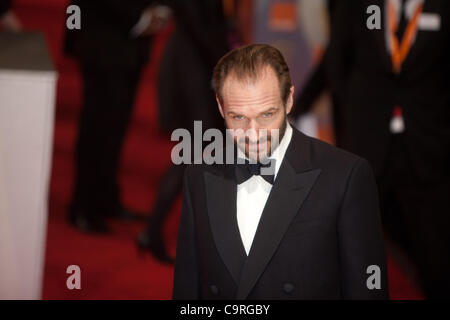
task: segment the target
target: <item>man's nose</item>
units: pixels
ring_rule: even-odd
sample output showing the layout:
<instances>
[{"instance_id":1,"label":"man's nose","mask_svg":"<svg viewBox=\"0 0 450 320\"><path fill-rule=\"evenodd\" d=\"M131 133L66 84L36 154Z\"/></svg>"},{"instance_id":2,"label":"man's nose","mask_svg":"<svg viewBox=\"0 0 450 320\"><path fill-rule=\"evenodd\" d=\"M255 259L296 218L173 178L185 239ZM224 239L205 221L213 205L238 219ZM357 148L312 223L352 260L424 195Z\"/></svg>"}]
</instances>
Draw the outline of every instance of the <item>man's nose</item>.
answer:
<instances>
[{"instance_id":1,"label":"man's nose","mask_svg":"<svg viewBox=\"0 0 450 320\"><path fill-rule=\"evenodd\" d=\"M254 142L257 141L258 141L259 135L259 129L260 129L256 121L254 120L250 120L252 121L249 121L246 129L249 140Z\"/></svg>"}]
</instances>

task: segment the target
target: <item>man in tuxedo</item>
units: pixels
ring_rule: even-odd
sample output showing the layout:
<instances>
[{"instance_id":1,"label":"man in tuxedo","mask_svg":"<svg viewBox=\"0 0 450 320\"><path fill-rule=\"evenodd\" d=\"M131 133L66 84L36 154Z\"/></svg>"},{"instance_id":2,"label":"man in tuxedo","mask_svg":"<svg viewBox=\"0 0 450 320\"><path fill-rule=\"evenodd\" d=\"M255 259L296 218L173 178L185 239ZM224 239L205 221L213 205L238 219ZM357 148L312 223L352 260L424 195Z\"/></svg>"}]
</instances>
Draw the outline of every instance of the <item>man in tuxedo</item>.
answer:
<instances>
[{"instance_id":1,"label":"man in tuxedo","mask_svg":"<svg viewBox=\"0 0 450 320\"><path fill-rule=\"evenodd\" d=\"M154 0L122 1L99 0L95 1L76 0L71 3L79 6L81 11L81 29L66 30L65 52L76 58L79 63L83 85L83 98L76 151L76 173L74 192L69 214L69 221L80 230L86 232L103 233L109 231L103 220L104 216L125 217L132 217L121 205L117 174L124 137L130 120L141 72L149 56L151 34L159 28L162 22Z\"/></svg>"},{"instance_id":2,"label":"man in tuxedo","mask_svg":"<svg viewBox=\"0 0 450 320\"><path fill-rule=\"evenodd\" d=\"M173 299L382 299L388 297L386 260L380 222L376 184L371 169L366 160L304 135L287 123L287 116L292 108L294 91L286 63L279 50L267 45L251 45L232 50L220 60L214 70L214 83L219 109L228 129L240 129L255 132L266 129L267 135L251 134L245 137L235 136L233 146L226 146L225 150L236 149L234 164L191 165L185 171L182 210L178 238L173 295ZM274 142L269 137L278 136L279 143ZM237 158L247 160L243 165Z\"/></svg>"},{"instance_id":3,"label":"man in tuxedo","mask_svg":"<svg viewBox=\"0 0 450 320\"><path fill-rule=\"evenodd\" d=\"M342 147L367 159L373 166L380 191L382 218L385 229L392 240L403 249L417 266L419 278L428 298L449 297L450 281L447 274L450 267L450 217L449 213L450 177L450 44L450 2L445 0L365 0L356 2L338 1L331 30L332 34L328 57L328 69L333 89L342 107ZM367 8L374 5L380 9L380 29L368 28L367 21L372 14L367 14Z\"/></svg>"}]
</instances>

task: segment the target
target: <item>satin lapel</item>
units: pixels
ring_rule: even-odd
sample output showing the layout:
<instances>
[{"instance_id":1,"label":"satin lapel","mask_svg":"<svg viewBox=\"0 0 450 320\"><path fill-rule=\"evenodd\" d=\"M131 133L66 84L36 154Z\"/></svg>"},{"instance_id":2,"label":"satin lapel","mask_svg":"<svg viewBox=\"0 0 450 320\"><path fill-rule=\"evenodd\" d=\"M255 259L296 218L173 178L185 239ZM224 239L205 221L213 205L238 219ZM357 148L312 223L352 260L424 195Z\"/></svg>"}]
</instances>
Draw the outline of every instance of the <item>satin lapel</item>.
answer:
<instances>
[{"instance_id":1,"label":"satin lapel","mask_svg":"<svg viewBox=\"0 0 450 320\"><path fill-rule=\"evenodd\" d=\"M211 229L216 246L220 256L236 283L239 283L241 269L247 257L241 239L238 227L236 213L236 206L237 186L231 172L233 166L223 166L225 174L218 174L206 171L204 174L206 188L207 206Z\"/></svg>"},{"instance_id":2,"label":"satin lapel","mask_svg":"<svg viewBox=\"0 0 450 320\"><path fill-rule=\"evenodd\" d=\"M262 214L249 255L242 270L241 279L238 288L237 295L237 299L245 299L253 288L277 249L293 218L296 216L320 173L322 169L310 169L308 163L310 154L309 143L303 135L294 128L294 134L292 140L282 164Z\"/></svg>"}]
</instances>

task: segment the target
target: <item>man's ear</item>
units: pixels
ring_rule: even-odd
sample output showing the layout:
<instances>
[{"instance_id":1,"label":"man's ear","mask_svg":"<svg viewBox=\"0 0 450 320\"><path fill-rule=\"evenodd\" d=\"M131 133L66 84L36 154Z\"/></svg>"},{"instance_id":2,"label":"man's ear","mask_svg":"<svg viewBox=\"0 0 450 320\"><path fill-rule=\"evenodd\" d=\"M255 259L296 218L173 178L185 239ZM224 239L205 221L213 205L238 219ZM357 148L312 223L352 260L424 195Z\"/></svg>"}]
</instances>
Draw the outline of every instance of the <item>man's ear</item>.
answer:
<instances>
[{"instance_id":1,"label":"man's ear","mask_svg":"<svg viewBox=\"0 0 450 320\"><path fill-rule=\"evenodd\" d=\"M218 96L216 94L216 99L220 113L223 119L224 117L225 119L224 114L224 113L222 105Z\"/></svg>"},{"instance_id":2,"label":"man's ear","mask_svg":"<svg viewBox=\"0 0 450 320\"><path fill-rule=\"evenodd\" d=\"M291 111L293 106L294 100L294 86L291 86L289 95L287 100L286 107L286 114L288 115Z\"/></svg>"}]
</instances>

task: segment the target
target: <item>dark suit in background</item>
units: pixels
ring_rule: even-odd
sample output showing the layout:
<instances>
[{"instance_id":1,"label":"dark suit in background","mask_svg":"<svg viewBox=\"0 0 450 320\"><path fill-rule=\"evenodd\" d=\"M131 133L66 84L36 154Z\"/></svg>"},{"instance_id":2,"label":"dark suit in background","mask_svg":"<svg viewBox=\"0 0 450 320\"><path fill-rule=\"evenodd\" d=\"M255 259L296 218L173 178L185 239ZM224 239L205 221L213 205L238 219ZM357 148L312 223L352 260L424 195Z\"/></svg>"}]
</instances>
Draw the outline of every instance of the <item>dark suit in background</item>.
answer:
<instances>
[{"instance_id":1,"label":"dark suit in background","mask_svg":"<svg viewBox=\"0 0 450 320\"><path fill-rule=\"evenodd\" d=\"M148 37L132 37L130 33L140 18L142 13L153 1L149 0L126 1L112 0L80 0L72 2L81 8L81 30L68 30L66 34L65 52L76 58L80 66L83 85L83 105L81 110L76 160L77 172L71 210L71 217L86 216L94 220L105 215L114 215L121 209L117 173L123 141L133 108L136 91L141 71L148 58L150 42Z\"/></svg>"},{"instance_id":2,"label":"dark suit in background","mask_svg":"<svg viewBox=\"0 0 450 320\"><path fill-rule=\"evenodd\" d=\"M440 30L418 30L417 36L399 74L394 73L390 55L386 47L385 0L365 0L356 2L339 1L332 29L329 58L329 70L335 92L343 109L343 126L344 134L341 146L369 160L374 167L380 190L384 224L391 237L403 246L418 267L427 297L448 297L450 284L447 273L450 267L450 170L450 2L445 0L425 0L423 13L440 15ZM369 30L365 24L369 16L366 12L369 5L378 5L381 9L382 30ZM394 134L390 132L390 122L395 106L402 106L405 129L403 133Z\"/></svg>"},{"instance_id":3,"label":"dark suit in background","mask_svg":"<svg viewBox=\"0 0 450 320\"><path fill-rule=\"evenodd\" d=\"M11 7L11 0L0 0L0 17L2 17L5 13L9 11Z\"/></svg>"},{"instance_id":4,"label":"dark suit in background","mask_svg":"<svg viewBox=\"0 0 450 320\"><path fill-rule=\"evenodd\" d=\"M376 185L371 168L365 160L309 137L294 129L292 138L261 216L248 258L241 240L236 214L237 183L235 179L235 165L191 165L186 171L183 193L183 205L179 230L173 294L173 299L384 299L388 297L387 269L383 243ZM371 264L380 267L380 289L367 289L368 276L367 269Z\"/></svg>"},{"instance_id":5,"label":"dark suit in background","mask_svg":"<svg viewBox=\"0 0 450 320\"><path fill-rule=\"evenodd\" d=\"M228 51L227 36L229 31L227 21L223 11L222 0L198 0L194 1L174 0L167 0L166 3L172 8L176 24L176 28L167 45L160 67L158 92L159 102L159 117L161 129L171 132L179 127L187 129L193 134L194 120L201 121L203 130L210 128L223 128L223 121L218 111L212 84L212 70L219 59ZM146 231L139 236L138 243L141 247L151 248L156 257L162 260L169 260L163 246L161 234L164 222L171 208L181 191L185 165L171 165L163 177L159 189L159 193L151 213L149 223Z\"/></svg>"},{"instance_id":6,"label":"dark suit in background","mask_svg":"<svg viewBox=\"0 0 450 320\"><path fill-rule=\"evenodd\" d=\"M294 108L290 114L293 119L297 119L301 116L311 111L311 109L321 94L326 90L330 90L334 86L330 83L332 80L329 76L329 72L327 71L329 60L328 56L330 51L327 48L322 59L312 72L302 90L296 99ZM332 111L333 127L336 145L340 146L341 142L342 122L342 111L339 105L339 101L336 95L332 94ZM330 25L334 24L333 23L334 16L337 0L328 0L327 4L330 20Z\"/></svg>"},{"instance_id":7,"label":"dark suit in background","mask_svg":"<svg viewBox=\"0 0 450 320\"><path fill-rule=\"evenodd\" d=\"M173 9L176 24L176 28L167 45L162 61L158 87L160 124L163 129L170 132L178 128L192 129L194 120L203 120L203 128L217 127L221 125L223 121L217 111L215 96L212 86L212 71L216 63L229 49L227 42L228 26L224 14L221 0L198 0L194 2L189 2L181 0L166 0L167 4Z\"/></svg>"}]
</instances>

